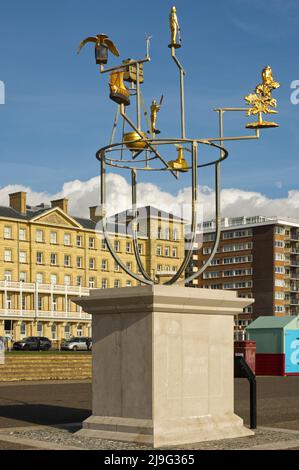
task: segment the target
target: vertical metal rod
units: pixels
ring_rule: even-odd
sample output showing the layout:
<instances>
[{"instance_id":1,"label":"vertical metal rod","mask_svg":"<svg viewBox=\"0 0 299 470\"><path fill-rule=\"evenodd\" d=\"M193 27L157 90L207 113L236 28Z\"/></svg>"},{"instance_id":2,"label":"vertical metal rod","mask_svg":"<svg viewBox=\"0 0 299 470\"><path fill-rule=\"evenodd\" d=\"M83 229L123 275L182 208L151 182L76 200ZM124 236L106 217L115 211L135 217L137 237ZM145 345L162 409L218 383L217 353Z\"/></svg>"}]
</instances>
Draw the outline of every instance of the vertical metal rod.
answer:
<instances>
[{"instance_id":1,"label":"vertical metal rod","mask_svg":"<svg viewBox=\"0 0 299 470\"><path fill-rule=\"evenodd\" d=\"M171 279L164 283L166 285L170 285L176 282L182 274L184 274L185 270L187 267L193 254L193 249L196 236L197 220L198 187L197 166L197 159L198 145L196 141L193 141L192 144L192 210L191 233L191 239L189 242L189 248L182 263L180 267L176 273ZM185 284L185 280L182 281L182 283Z\"/></svg>"},{"instance_id":2,"label":"vertical metal rod","mask_svg":"<svg viewBox=\"0 0 299 470\"><path fill-rule=\"evenodd\" d=\"M252 429L256 429L257 427L257 402L256 395L257 397L256 386L256 381L255 377L250 379L250 428Z\"/></svg>"},{"instance_id":3,"label":"vertical metal rod","mask_svg":"<svg viewBox=\"0 0 299 470\"><path fill-rule=\"evenodd\" d=\"M139 70L140 72L140 66L138 62L136 65L137 82L136 80L136 98L137 116L137 128L140 132L141 130L141 124L140 105L140 75Z\"/></svg>"},{"instance_id":4,"label":"vertical metal rod","mask_svg":"<svg viewBox=\"0 0 299 470\"><path fill-rule=\"evenodd\" d=\"M120 107L118 104L116 113L112 130L110 141L110 145L113 144L115 135L115 133L118 121L120 112Z\"/></svg>"},{"instance_id":5,"label":"vertical metal rod","mask_svg":"<svg viewBox=\"0 0 299 470\"><path fill-rule=\"evenodd\" d=\"M132 193L132 218L133 216L132 224L132 228L133 248L135 257L139 270L144 277L146 279L154 284L154 280L148 274L144 268L140 255L138 245L138 229L137 206L137 174L136 169L132 169L131 173Z\"/></svg>"},{"instance_id":6,"label":"vertical metal rod","mask_svg":"<svg viewBox=\"0 0 299 470\"><path fill-rule=\"evenodd\" d=\"M186 138L185 121L185 109L184 88L184 81L185 71L182 65L177 58L175 54L175 48L171 46L171 54L174 61L178 67L179 68L180 76L180 93L181 113L181 137L185 139Z\"/></svg>"}]
</instances>

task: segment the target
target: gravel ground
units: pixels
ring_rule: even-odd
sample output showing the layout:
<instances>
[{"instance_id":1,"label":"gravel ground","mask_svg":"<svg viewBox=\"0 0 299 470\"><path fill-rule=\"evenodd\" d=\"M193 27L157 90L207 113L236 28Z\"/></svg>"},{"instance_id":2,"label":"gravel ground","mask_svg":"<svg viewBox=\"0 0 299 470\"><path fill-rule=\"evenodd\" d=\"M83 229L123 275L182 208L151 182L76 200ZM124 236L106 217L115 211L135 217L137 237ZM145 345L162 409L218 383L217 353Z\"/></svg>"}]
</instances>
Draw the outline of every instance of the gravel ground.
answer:
<instances>
[{"instance_id":1,"label":"gravel ground","mask_svg":"<svg viewBox=\"0 0 299 470\"><path fill-rule=\"evenodd\" d=\"M62 444L66 446L73 446L88 450L151 450L152 446L140 445L129 443L91 438L76 437L73 433L76 429L72 428L68 429L47 428L33 431L16 431L9 433L11 436L42 441L50 442L54 444ZM226 439L219 441L210 441L210 442L177 447L174 449L207 450L230 450L251 448L258 445L279 442L295 441L293 439L299 439L299 435L292 433L261 429L257 429L255 436L236 439Z\"/></svg>"}]
</instances>

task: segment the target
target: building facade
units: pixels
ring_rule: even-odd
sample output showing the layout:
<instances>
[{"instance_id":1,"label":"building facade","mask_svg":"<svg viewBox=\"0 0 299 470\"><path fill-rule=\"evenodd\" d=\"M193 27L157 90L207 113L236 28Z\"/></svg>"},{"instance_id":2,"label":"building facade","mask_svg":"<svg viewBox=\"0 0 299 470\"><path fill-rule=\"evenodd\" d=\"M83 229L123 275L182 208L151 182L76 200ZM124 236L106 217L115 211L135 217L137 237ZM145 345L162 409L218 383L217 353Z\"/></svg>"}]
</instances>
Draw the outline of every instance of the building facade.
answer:
<instances>
[{"instance_id":1,"label":"building facade","mask_svg":"<svg viewBox=\"0 0 299 470\"><path fill-rule=\"evenodd\" d=\"M228 289L237 290L239 296L255 299L255 303L236 319L236 328L244 328L251 320L263 315L271 315L282 316L299 314L299 222L286 218L255 216L257 217L246 217L226 218L222 220L222 229L221 238L218 250L209 268L196 280L192 282L192 287L200 287L214 289ZM198 270L202 265L206 263L212 250L215 237L215 221L208 221L203 223L202 238L189 268L190 272Z\"/></svg>"},{"instance_id":2,"label":"building facade","mask_svg":"<svg viewBox=\"0 0 299 470\"><path fill-rule=\"evenodd\" d=\"M89 294L89 290L93 288L129 287L139 284L127 275L112 258L97 226L98 220L95 207L90 208L90 217L86 218L71 216L68 212L68 201L64 199L52 201L50 206L42 204L35 207L27 206L26 193L20 192L9 195L9 206L0 208L0 335L16 340L28 336L46 336L58 344L62 339L72 336L89 336L91 332L91 318L71 301L75 297ZM167 280L172 273L178 269L184 255L184 225L182 220L169 214L150 207L140 209L139 245L138 249L148 273L157 275L157 279ZM113 224L109 224L109 235L116 252L132 271L138 272L132 246L127 213L117 214Z\"/></svg>"}]
</instances>

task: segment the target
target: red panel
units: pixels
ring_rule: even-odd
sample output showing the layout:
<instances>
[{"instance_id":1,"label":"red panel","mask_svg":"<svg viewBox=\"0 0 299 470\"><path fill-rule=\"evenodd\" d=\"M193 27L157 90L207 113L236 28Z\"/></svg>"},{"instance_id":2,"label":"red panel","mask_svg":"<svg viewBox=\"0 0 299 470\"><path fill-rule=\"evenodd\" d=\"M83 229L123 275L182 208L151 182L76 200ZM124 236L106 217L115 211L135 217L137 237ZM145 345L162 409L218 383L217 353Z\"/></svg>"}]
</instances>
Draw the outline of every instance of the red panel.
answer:
<instances>
[{"instance_id":1,"label":"red panel","mask_svg":"<svg viewBox=\"0 0 299 470\"><path fill-rule=\"evenodd\" d=\"M235 341L234 344L234 353L241 354L242 354L245 360L255 374L256 372L256 343L257 342L253 341L243 340L245 341Z\"/></svg>"},{"instance_id":2,"label":"red panel","mask_svg":"<svg viewBox=\"0 0 299 470\"><path fill-rule=\"evenodd\" d=\"M282 376L285 376L285 354L270 354L256 353L256 375Z\"/></svg>"}]
</instances>

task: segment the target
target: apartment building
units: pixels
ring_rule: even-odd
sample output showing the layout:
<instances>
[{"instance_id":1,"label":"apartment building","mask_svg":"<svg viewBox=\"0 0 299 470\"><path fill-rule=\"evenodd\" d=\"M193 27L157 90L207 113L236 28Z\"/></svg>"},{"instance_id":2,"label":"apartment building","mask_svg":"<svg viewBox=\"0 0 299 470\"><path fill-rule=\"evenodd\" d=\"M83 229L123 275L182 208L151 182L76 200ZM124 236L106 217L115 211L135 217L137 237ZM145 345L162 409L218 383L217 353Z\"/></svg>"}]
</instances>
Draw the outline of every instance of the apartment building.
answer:
<instances>
[{"instance_id":1,"label":"apartment building","mask_svg":"<svg viewBox=\"0 0 299 470\"><path fill-rule=\"evenodd\" d=\"M99 218L96 214L96 207L90 207L90 218L77 217L68 213L68 199L53 200L50 205L29 206L26 200L27 196L25 191L9 195L9 206L0 208L0 336L4 336L17 340L23 337L33 335L46 336L57 342L70 336L86 336L91 334L91 318L72 302L73 297L88 295L91 288L128 287L138 283L129 277L111 257L101 233L97 228ZM160 279L167 280L172 273L178 269L184 254L184 225L181 219L151 207L139 208L140 217L138 229L139 237L138 249L146 271ZM109 220L108 233L116 252L132 271L138 272L134 255L130 230L130 217L128 212L124 212Z\"/></svg>"},{"instance_id":2,"label":"apartment building","mask_svg":"<svg viewBox=\"0 0 299 470\"><path fill-rule=\"evenodd\" d=\"M246 217L224 218L222 222L222 229L221 238L218 250L211 264L199 279L193 281L192 287L200 287L212 289L222 289L237 290L240 297L255 298L255 303L244 311L236 320L236 327L244 328L251 320L261 315L269 315L282 316L299 314L299 221L286 218L256 216L254 217ZM202 240L189 268L189 272L196 271L206 263L212 250L215 237L215 221L205 221L202 227Z\"/></svg>"}]
</instances>

